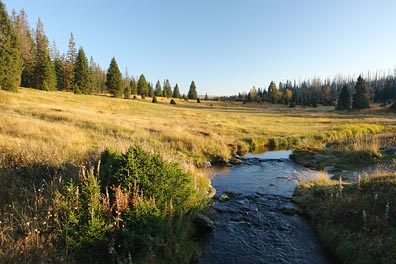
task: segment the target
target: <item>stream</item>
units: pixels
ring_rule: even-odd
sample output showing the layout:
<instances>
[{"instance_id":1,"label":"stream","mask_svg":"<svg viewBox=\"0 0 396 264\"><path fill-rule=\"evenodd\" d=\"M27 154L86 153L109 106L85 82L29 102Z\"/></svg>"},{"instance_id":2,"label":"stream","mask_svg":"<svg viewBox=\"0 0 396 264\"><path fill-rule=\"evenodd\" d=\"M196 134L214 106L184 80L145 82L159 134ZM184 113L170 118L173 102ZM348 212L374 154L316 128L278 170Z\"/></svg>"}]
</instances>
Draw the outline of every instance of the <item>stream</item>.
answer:
<instances>
[{"instance_id":1,"label":"stream","mask_svg":"<svg viewBox=\"0 0 396 264\"><path fill-rule=\"evenodd\" d=\"M290 200L297 182L297 176L311 177L314 173L293 162L288 158L291 151L273 151L258 155L249 154L245 156L242 164L217 170L212 180L212 185L217 191L214 201L213 208L215 212L215 229L202 240L202 254L201 263L219 264L224 263L311 263L329 263L314 233L304 218L295 213L297 208Z\"/></svg>"}]
</instances>

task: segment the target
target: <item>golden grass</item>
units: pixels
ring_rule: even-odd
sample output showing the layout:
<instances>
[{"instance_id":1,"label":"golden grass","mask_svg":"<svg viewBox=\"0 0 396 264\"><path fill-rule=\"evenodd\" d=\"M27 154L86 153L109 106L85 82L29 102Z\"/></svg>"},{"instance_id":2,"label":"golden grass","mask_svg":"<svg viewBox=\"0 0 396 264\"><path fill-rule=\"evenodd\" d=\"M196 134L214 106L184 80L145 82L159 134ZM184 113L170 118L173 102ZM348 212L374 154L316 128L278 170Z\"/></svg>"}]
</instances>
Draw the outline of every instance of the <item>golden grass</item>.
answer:
<instances>
[{"instance_id":1,"label":"golden grass","mask_svg":"<svg viewBox=\"0 0 396 264\"><path fill-rule=\"evenodd\" d=\"M318 186L321 185L325 186L332 185L336 184L336 182L330 179L330 178L327 171L322 170L320 171L316 171L312 174L308 175L308 174L301 173L297 174L299 188L310 188L314 186Z\"/></svg>"},{"instance_id":2,"label":"golden grass","mask_svg":"<svg viewBox=\"0 0 396 264\"><path fill-rule=\"evenodd\" d=\"M245 149L252 145L259 147L268 143L270 139L281 139L287 137L299 138L299 147L309 147L322 141L344 138L358 134L376 133L386 130L394 130L394 117L378 116L369 114L357 116L331 113L331 108L315 109L294 108L290 109L283 106L274 107L267 105L243 105L238 103L210 102L203 101L199 104L191 101L176 100L177 106L169 105L169 99L160 98L159 104L151 104L149 97L144 100L128 100L111 98L104 96L86 96L63 92L45 92L32 89L21 88L18 93L0 92L0 166L29 166L33 164L55 165L63 163L79 164L95 157L105 148L114 148L123 151L131 145L137 144L160 153L167 159L171 160L201 162L205 160L227 159L240 148Z\"/></svg>"}]
</instances>

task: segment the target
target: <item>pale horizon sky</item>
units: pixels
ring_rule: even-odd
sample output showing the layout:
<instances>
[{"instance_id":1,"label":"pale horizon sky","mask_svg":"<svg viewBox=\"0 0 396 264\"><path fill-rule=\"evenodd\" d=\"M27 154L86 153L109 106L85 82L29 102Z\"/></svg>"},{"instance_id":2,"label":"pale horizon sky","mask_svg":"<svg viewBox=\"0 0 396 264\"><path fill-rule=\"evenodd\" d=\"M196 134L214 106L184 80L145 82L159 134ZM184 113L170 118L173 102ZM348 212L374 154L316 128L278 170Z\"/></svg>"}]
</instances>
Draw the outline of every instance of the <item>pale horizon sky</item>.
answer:
<instances>
[{"instance_id":1,"label":"pale horizon sky","mask_svg":"<svg viewBox=\"0 0 396 264\"><path fill-rule=\"evenodd\" d=\"M362 72L379 69L387 70L394 69L396 64L396 17L393 13L396 9L396 1L392 0L244 0L168 0L127 1L77 0L3 0L9 12L24 9L28 16L30 26L35 28L38 17L42 20L50 45L54 40L62 54L67 52L70 33L74 34L77 48L82 45L88 57L92 56L102 68L107 69L114 55L123 74L128 67L129 74L136 77L143 73L147 80L155 84L157 80L169 79L173 87L177 82L182 93L187 93L190 84L193 79L197 86L198 94L220 95L231 95L248 90L253 86L266 88L273 79L276 83L280 81L306 79L315 76L324 78L337 76L337 74L356 75Z\"/></svg>"}]
</instances>

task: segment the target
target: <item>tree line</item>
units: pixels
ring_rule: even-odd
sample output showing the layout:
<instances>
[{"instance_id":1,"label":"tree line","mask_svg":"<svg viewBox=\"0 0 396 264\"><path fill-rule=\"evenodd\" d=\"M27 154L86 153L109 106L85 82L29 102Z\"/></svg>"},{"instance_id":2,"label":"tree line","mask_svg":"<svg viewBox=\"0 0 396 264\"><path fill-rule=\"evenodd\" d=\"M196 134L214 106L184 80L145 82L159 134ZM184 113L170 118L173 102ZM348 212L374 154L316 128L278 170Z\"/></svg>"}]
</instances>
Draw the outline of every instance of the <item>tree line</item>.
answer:
<instances>
[{"instance_id":1,"label":"tree line","mask_svg":"<svg viewBox=\"0 0 396 264\"><path fill-rule=\"evenodd\" d=\"M152 97L162 96L168 98L180 98L196 100L198 97L195 82L192 81L187 95L181 93L177 83L172 89L169 79L164 80L162 87L159 79L154 87L152 83L147 81L143 73L138 78L130 77L127 70L124 77L121 73L115 58L113 57L107 70L102 69L100 65L95 62L91 55L89 62L83 47L77 49L73 33L70 34L67 53L61 54L56 45L55 40L51 48L42 22L39 18L35 29L31 29L24 9L17 13L14 9L10 17L7 12L5 6L0 0L0 39L1 43L0 50L0 89L12 91L17 91L19 86L39 89L48 91L52 90L69 91L78 94L109 93L116 97L122 97L129 99L133 96L139 95L143 98L147 96Z\"/></svg>"},{"instance_id":2,"label":"tree line","mask_svg":"<svg viewBox=\"0 0 396 264\"><path fill-rule=\"evenodd\" d=\"M324 80L318 78L314 78L297 82L296 80L292 81L288 80L285 83L279 82L278 86L274 81L271 81L267 89L252 87L249 92L243 92L232 96L216 98L220 100L225 100L247 102L267 102L275 104L284 104L293 107L297 105L315 107L319 105L330 106L336 106L337 109L359 109L369 107L369 102L382 102L384 105L389 104L396 100L396 73L387 73L377 71L375 74L367 72L365 81L361 74L356 80L350 76L338 76L332 79L328 78Z\"/></svg>"}]
</instances>

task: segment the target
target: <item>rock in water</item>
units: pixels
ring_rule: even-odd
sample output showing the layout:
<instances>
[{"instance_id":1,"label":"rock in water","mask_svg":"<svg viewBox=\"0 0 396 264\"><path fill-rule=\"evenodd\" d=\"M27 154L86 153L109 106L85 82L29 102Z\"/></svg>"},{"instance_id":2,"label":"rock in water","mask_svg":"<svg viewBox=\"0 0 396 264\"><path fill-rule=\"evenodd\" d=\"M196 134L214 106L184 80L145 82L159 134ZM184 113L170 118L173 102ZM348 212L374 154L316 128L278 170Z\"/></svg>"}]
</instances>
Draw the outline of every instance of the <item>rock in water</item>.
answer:
<instances>
[{"instance_id":1,"label":"rock in water","mask_svg":"<svg viewBox=\"0 0 396 264\"><path fill-rule=\"evenodd\" d=\"M210 184L207 192L208 194L208 198L212 199L216 194L216 189L212 186Z\"/></svg>"},{"instance_id":2,"label":"rock in water","mask_svg":"<svg viewBox=\"0 0 396 264\"><path fill-rule=\"evenodd\" d=\"M203 168L210 168L212 166L210 162L208 161L204 162L201 164L202 169Z\"/></svg>"},{"instance_id":3,"label":"rock in water","mask_svg":"<svg viewBox=\"0 0 396 264\"><path fill-rule=\"evenodd\" d=\"M212 231L214 228L214 223L210 218L205 215L201 214L197 214L194 219L193 221L195 225L196 231L197 234L200 235Z\"/></svg>"},{"instance_id":4,"label":"rock in water","mask_svg":"<svg viewBox=\"0 0 396 264\"><path fill-rule=\"evenodd\" d=\"M230 164L235 165L241 164L243 162L241 160L235 157L234 157L230 159L229 162Z\"/></svg>"}]
</instances>

